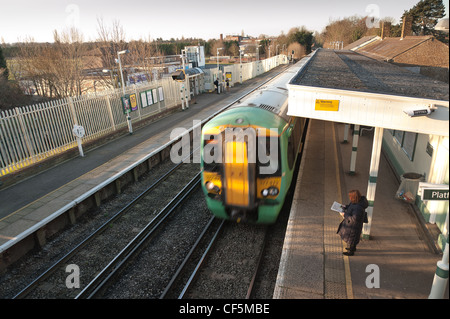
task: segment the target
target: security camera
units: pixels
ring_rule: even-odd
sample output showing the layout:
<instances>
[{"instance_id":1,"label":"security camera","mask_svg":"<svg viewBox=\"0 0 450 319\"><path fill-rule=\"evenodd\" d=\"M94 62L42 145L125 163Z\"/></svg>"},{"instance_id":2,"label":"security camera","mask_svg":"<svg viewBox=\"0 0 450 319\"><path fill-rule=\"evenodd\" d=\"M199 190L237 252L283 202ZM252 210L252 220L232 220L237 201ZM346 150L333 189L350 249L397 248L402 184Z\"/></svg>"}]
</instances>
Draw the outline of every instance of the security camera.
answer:
<instances>
[{"instance_id":1,"label":"security camera","mask_svg":"<svg viewBox=\"0 0 450 319\"><path fill-rule=\"evenodd\" d=\"M404 113L411 117L424 116L430 115L433 112L438 108L433 104L432 104L423 109L415 109L403 110Z\"/></svg>"}]
</instances>

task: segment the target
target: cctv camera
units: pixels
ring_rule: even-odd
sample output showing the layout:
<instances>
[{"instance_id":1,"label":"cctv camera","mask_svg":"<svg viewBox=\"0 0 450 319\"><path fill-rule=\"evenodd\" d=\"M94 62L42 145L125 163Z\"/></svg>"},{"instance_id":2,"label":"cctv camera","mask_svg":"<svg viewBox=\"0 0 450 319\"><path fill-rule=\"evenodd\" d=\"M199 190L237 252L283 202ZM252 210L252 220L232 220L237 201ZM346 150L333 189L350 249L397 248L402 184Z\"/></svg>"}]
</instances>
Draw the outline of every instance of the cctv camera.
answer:
<instances>
[{"instance_id":1,"label":"cctv camera","mask_svg":"<svg viewBox=\"0 0 450 319\"><path fill-rule=\"evenodd\" d=\"M437 109L433 104L428 106L424 109L415 109L403 110L404 113L411 117L424 116L430 115L433 112Z\"/></svg>"}]
</instances>

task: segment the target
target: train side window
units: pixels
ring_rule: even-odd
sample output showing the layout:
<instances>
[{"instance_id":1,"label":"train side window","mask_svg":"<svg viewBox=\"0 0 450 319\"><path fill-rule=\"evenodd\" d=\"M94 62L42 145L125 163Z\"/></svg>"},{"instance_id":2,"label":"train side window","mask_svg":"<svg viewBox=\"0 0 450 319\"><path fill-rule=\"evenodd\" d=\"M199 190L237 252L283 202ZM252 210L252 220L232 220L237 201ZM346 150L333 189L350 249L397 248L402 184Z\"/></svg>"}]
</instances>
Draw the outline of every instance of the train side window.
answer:
<instances>
[{"instance_id":1,"label":"train side window","mask_svg":"<svg viewBox=\"0 0 450 319\"><path fill-rule=\"evenodd\" d=\"M288 164L290 169L292 169L294 165L294 164L297 154L296 155L299 146L301 134L301 127L300 122L299 120L295 121L295 122L293 130L288 140Z\"/></svg>"},{"instance_id":2,"label":"train side window","mask_svg":"<svg viewBox=\"0 0 450 319\"><path fill-rule=\"evenodd\" d=\"M294 148L295 144L294 139L294 134L291 134L291 135L288 140L288 149L287 153L288 157L288 161L289 169L292 169L295 159L295 153Z\"/></svg>"}]
</instances>

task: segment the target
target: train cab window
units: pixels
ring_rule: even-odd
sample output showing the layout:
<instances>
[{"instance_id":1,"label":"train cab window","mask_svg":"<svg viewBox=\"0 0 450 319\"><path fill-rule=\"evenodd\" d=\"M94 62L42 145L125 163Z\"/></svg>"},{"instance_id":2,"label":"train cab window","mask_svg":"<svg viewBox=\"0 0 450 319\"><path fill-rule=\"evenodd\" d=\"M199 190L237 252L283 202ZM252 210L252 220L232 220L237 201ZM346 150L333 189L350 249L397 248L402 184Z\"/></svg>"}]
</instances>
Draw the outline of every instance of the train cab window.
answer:
<instances>
[{"instance_id":1,"label":"train cab window","mask_svg":"<svg viewBox=\"0 0 450 319\"><path fill-rule=\"evenodd\" d=\"M270 175L281 176L281 155L279 145L279 141L278 137L258 137L257 148L257 161L258 167L257 172L258 176L262 176L262 177Z\"/></svg>"},{"instance_id":2,"label":"train cab window","mask_svg":"<svg viewBox=\"0 0 450 319\"><path fill-rule=\"evenodd\" d=\"M203 143L203 153L202 157L203 163L203 170L211 172L220 172L220 165L222 162L222 146L220 140L220 136L216 135L211 135L209 136L205 136Z\"/></svg>"}]
</instances>

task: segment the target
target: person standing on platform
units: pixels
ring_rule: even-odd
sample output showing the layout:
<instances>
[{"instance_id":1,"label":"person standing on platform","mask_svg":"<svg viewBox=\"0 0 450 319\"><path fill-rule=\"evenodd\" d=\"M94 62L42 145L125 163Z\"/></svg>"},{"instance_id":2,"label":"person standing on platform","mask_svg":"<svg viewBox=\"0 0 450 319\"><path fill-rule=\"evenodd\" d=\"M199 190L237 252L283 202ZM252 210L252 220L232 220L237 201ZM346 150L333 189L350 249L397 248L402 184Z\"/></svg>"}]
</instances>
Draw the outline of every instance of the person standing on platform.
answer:
<instances>
[{"instance_id":1,"label":"person standing on platform","mask_svg":"<svg viewBox=\"0 0 450 319\"><path fill-rule=\"evenodd\" d=\"M357 244L359 243L363 225L365 217L365 210L368 206L368 202L365 196L362 196L358 190L351 190L348 195L350 200L350 204L343 206L344 212L340 214L345 218L340 224L337 231L343 241L347 243L346 251L342 254L349 256L353 256L356 249Z\"/></svg>"},{"instance_id":2,"label":"person standing on platform","mask_svg":"<svg viewBox=\"0 0 450 319\"><path fill-rule=\"evenodd\" d=\"M219 82L217 78L214 82L214 84L216 87L216 91L219 95L220 92L219 91Z\"/></svg>"}]
</instances>

